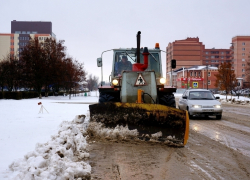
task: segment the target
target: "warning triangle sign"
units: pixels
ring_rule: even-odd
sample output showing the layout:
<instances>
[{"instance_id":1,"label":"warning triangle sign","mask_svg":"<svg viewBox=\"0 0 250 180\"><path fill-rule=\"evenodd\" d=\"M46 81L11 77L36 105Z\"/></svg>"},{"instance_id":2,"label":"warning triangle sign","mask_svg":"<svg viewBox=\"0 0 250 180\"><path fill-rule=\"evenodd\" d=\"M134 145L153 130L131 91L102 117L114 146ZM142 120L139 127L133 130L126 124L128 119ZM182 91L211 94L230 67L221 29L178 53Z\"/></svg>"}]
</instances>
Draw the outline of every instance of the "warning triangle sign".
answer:
<instances>
[{"instance_id":1,"label":"warning triangle sign","mask_svg":"<svg viewBox=\"0 0 250 180\"><path fill-rule=\"evenodd\" d=\"M147 85L147 84L141 73L139 73L134 86L143 86Z\"/></svg>"}]
</instances>

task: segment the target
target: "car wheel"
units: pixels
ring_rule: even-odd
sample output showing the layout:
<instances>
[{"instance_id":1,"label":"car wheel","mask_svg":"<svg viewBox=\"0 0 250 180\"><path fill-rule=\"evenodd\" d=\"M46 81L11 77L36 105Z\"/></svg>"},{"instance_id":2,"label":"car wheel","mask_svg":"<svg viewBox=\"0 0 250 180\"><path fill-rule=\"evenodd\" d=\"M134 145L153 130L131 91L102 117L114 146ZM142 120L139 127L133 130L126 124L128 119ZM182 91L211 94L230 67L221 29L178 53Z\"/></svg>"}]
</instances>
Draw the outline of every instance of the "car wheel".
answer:
<instances>
[{"instance_id":1,"label":"car wheel","mask_svg":"<svg viewBox=\"0 0 250 180\"><path fill-rule=\"evenodd\" d=\"M219 120L221 120L222 116L223 115L216 115L216 119Z\"/></svg>"},{"instance_id":2,"label":"car wheel","mask_svg":"<svg viewBox=\"0 0 250 180\"><path fill-rule=\"evenodd\" d=\"M188 116L189 114L189 119L193 118L193 115L190 114L188 107L187 106Z\"/></svg>"}]
</instances>

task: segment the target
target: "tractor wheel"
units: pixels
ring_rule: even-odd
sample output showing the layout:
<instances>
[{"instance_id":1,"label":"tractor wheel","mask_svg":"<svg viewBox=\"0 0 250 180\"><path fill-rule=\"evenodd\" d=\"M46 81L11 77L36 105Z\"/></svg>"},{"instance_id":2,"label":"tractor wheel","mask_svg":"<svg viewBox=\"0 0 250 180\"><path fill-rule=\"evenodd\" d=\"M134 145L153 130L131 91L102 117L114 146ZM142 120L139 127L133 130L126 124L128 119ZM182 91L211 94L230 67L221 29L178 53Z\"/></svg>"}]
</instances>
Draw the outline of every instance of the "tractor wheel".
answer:
<instances>
[{"instance_id":1,"label":"tractor wheel","mask_svg":"<svg viewBox=\"0 0 250 180\"><path fill-rule=\"evenodd\" d=\"M176 108L176 104L174 95L172 94L170 95L164 95L161 97L160 98L160 102L159 100L160 104L167 106Z\"/></svg>"},{"instance_id":2,"label":"tractor wheel","mask_svg":"<svg viewBox=\"0 0 250 180\"><path fill-rule=\"evenodd\" d=\"M100 93L99 99L99 103L112 102L116 101L115 100L115 97L111 96L110 94L104 93Z\"/></svg>"}]
</instances>

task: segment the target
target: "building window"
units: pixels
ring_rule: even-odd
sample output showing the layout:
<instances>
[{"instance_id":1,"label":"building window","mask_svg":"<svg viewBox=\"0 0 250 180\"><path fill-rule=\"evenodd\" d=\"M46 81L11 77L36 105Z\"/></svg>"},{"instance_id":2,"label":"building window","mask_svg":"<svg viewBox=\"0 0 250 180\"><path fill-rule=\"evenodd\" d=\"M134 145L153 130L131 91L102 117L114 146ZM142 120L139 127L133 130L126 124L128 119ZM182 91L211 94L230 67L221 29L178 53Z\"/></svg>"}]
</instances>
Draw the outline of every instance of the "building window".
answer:
<instances>
[{"instance_id":1,"label":"building window","mask_svg":"<svg viewBox=\"0 0 250 180\"><path fill-rule=\"evenodd\" d=\"M242 64L243 67L245 67L245 64Z\"/></svg>"},{"instance_id":2,"label":"building window","mask_svg":"<svg viewBox=\"0 0 250 180\"><path fill-rule=\"evenodd\" d=\"M221 56L221 59L224 59L224 56Z\"/></svg>"},{"instance_id":3,"label":"building window","mask_svg":"<svg viewBox=\"0 0 250 180\"><path fill-rule=\"evenodd\" d=\"M208 56L206 56L206 59L208 59Z\"/></svg>"},{"instance_id":4,"label":"building window","mask_svg":"<svg viewBox=\"0 0 250 180\"><path fill-rule=\"evenodd\" d=\"M242 69L242 72L245 72L245 69Z\"/></svg>"},{"instance_id":5,"label":"building window","mask_svg":"<svg viewBox=\"0 0 250 180\"><path fill-rule=\"evenodd\" d=\"M201 76L201 72L198 72L198 76L200 77Z\"/></svg>"},{"instance_id":6,"label":"building window","mask_svg":"<svg viewBox=\"0 0 250 180\"><path fill-rule=\"evenodd\" d=\"M221 54L224 54L224 52L221 52Z\"/></svg>"},{"instance_id":7,"label":"building window","mask_svg":"<svg viewBox=\"0 0 250 180\"><path fill-rule=\"evenodd\" d=\"M245 77L245 74L242 74L242 77Z\"/></svg>"},{"instance_id":8,"label":"building window","mask_svg":"<svg viewBox=\"0 0 250 180\"><path fill-rule=\"evenodd\" d=\"M22 34L26 34L26 31L22 31Z\"/></svg>"},{"instance_id":9,"label":"building window","mask_svg":"<svg viewBox=\"0 0 250 180\"><path fill-rule=\"evenodd\" d=\"M197 72L194 72L194 76L196 77L197 76Z\"/></svg>"},{"instance_id":10,"label":"building window","mask_svg":"<svg viewBox=\"0 0 250 180\"><path fill-rule=\"evenodd\" d=\"M193 72L190 72L190 76L193 76Z\"/></svg>"},{"instance_id":11,"label":"building window","mask_svg":"<svg viewBox=\"0 0 250 180\"><path fill-rule=\"evenodd\" d=\"M28 31L27 30L27 34L30 34L32 32Z\"/></svg>"},{"instance_id":12,"label":"building window","mask_svg":"<svg viewBox=\"0 0 250 180\"><path fill-rule=\"evenodd\" d=\"M32 34L37 34L37 32L36 31L32 31Z\"/></svg>"},{"instance_id":13,"label":"building window","mask_svg":"<svg viewBox=\"0 0 250 180\"><path fill-rule=\"evenodd\" d=\"M215 56L211 56L212 59L216 57Z\"/></svg>"},{"instance_id":14,"label":"building window","mask_svg":"<svg viewBox=\"0 0 250 180\"><path fill-rule=\"evenodd\" d=\"M221 61L222 64L224 61Z\"/></svg>"},{"instance_id":15,"label":"building window","mask_svg":"<svg viewBox=\"0 0 250 180\"><path fill-rule=\"evenodd\" d=\"M211 81L209 79L208 81L208 85L211 85Z\"/></svg>"},{"instance_id":16,"label":"building window","mask_svg":"<svg viewBox=\"0 0 250 180\"><path fill-rule=\"evenodd\" d=\"M242 61L245 61L245 59L242 59Z\"/></svg>"},{"instance_id":17,"label":"building window","mask_svg":"<svg viewBox=\"0 0 250 180\"><path fill-rule=\"evenodd\" d=\"M245 56L245 53L242 53L242 56Z\"/></svg>"},{"instance_id":18,"label":"building window","mask_svg":"<svg viewBox=\"0 0 250 180\"><path fill-rule=\"evenodd\" d=\"M245 51L245 48L242 48L243 51Z\"/></svg>"},{"instance_id":19,"label":"building window","mask_svg":"<svg viewBox=\"0 0 250 180\"><path fill-rule=\"evenodd\" d=\"M210 77L211 76L211 72L208 72L208 76Z\"/></svg>"},{"instance_id":20,"label":"building window","mask_svg":"<svg viewBox=\"0 0 250 180\"><path fill-rule=\"evenodd\" d=\"M242 42L242 45L245 45L245 42Z\"/></svg>"},{"instance_id":21,"label":"building window","mask_svg":"<svg viewBox=\"0 0 250 180\"><path fill-rule=\"evenodd\" d=\"M230 54L230 51L226 51L226 54Z\"/></svg>"},{"instance_id":22,"label":"building window","mask_svg":"<svg viewBox=\"0 0 250 180\"><path fill-rule=\"evenodd\" d=\"M205 62L208 63L208 61Z\"/></svg>"},{"instance_id":23,"label":"building window","mask_svg":"<svg viewBox=\"0 0 250 180\"><path fill-rule=\"evenodd\" d=\"M209 54L209 52L205 52L205 54Z\"/></svg>"}]
</instances>

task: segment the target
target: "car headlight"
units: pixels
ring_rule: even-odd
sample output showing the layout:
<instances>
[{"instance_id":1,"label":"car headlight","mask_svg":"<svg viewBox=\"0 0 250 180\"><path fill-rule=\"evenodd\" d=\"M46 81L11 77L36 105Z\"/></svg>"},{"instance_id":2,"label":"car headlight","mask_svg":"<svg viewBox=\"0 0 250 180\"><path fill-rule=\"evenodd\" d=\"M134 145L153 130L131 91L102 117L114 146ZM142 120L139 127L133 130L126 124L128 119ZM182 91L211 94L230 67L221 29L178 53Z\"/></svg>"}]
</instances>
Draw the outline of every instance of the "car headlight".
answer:
<instances>
[{"instance_id":1,"label":"car headlight","mask_svg":"<svg viewBox=\"0 0 250 180\"><path fill-rule=\"evenodd\" d=\"M161 78L160 81L161 84L165 84L166 80L165 78Z\"/></svg>"},{"instance_id":2,"label":"car headlight","mask_svg":"<svg viewBox=\"0 0 250 180\"><path fill-rule=\"evenodd\" d=\"M214 108L221 108L221 105L214 105Z\"/></svg>"},{"instance_id":3,"label":"car headlight","mask_svg":"<svg viewBox=\"0 0 250 180\"><path fill-rule=\"evenodd\" d=\"M192 105L193 108L201 108L201 105Z\"/></svg>"},{"instance_id":4,"label":"car headlight","mask_svg":"<svg viewBox=\"0 0 250 180\"><path fill-rule=\"evenodd\" d=\"M118 84L118 80L116 79L115 78L112 82L113 85L117 85Z\"/></svg>"}]
</instances>

